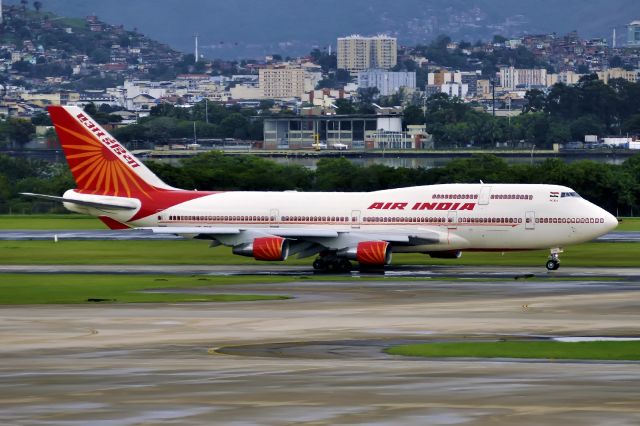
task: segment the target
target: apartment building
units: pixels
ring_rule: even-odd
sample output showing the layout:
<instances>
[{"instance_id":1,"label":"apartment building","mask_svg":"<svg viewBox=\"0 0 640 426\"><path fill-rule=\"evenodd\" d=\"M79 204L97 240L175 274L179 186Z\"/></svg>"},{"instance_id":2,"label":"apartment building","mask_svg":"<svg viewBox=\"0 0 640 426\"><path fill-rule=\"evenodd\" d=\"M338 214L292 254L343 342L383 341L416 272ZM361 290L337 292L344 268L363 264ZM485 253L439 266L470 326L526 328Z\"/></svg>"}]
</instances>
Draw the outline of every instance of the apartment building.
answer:
<instances>
[{"instance_id":1,"label":"apartment building","mask_svg":"<svg viewBox=\"0 0 640 426\"><path fill-rule=\"evenodd\" d=\"M364 37L357 35L353 35L346 37L338 38L337 43L338 50L337 55L337 67L348 71L354 73L368 69L389 69L393 67L397 64L397 39L395 38L382 35L371 37Z\"/></svg>"},{"instance_id":2,"label":"apartment building","mask_svg":"<svg viewBox=\"0 0 640 426\"><path fill-rule=\"evenodd\" d=\"M410 89L412 92L416 87L416 72L394 72L377 69L372 69L368 70L365 70L358 73L358 88L377 88L381 96L389 96L395 94L402 88Z\"/></svg>"},{"instance_id":3,"label":"apartment building","mask_svg":"<svg viewBox=\"0 0 640 426\"><path fill-rule=\"evenodd\" d=\"M263 98L272 99L278 99L301 98L305 91L305 72L302 68L286 67L281 67L277 68L264 68L259 70L259 86L261 90Z\"/></svg>"},{"instance_id":4,"label":"apartment building","mask_svg":"<svg viewBox=\"0 0 640 426\"><path fill-rule=\"evenodd\" d=\"M502 90L528 89L534 87L546 87L547 83L547 73L546 69L517 69L513 67L504 67L500 69L500 79Z\"/></svg>"},{"instance_id":5,"label":"apartment building","mask_svg":"<svg viewBox=\"0 0 640 426\"><path fill-rule=\"evenodd\" d=\"M598 78L608 85L610 79L623 79L633 83L637 82L637 71L629 71L622 68L612 68L597 72Z\"/></svg>"}]
</instances>

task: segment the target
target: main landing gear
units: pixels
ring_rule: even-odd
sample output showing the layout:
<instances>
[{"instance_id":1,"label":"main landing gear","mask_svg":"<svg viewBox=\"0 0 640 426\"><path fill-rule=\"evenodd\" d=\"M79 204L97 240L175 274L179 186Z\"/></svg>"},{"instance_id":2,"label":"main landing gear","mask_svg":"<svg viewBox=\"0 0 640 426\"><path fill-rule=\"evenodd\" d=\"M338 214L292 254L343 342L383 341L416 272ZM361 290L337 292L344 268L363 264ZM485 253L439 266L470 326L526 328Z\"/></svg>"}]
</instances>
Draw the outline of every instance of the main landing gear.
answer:
<instances>
[{"instance_id":1,"label":"main landing gear","mask_svg":"<svg viewBox=\"0 0 640 426\"><path fill-rule=\"evenodd\" d=\"M546 268L551 271L551 270L555 270L559 269L560 265L559 255L562 251L562 249L556 248L552 249L550 254L549 259L546 263Z\"/></svg>"},{"instance_id":2,"label":"main landing gear","mask_svg":"<svg viewBox=\"0 0 640 426\"><path fill-rule=\"evenodd\" d=\"M350 261L346 258L332 255L328 255L317 258L313 263L313 269L317 271L328 272L350 272L352 269L352 265Z\"/></svg>"}]
</instances>

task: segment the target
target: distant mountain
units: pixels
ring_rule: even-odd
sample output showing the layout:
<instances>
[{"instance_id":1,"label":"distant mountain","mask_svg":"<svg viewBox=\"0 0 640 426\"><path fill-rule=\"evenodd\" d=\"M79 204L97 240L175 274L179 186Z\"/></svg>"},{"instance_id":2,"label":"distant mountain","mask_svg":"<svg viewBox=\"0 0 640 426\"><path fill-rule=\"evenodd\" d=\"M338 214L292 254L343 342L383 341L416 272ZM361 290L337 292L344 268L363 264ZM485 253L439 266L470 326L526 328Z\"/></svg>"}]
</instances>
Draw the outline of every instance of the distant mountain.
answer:
<instances>
[{"instance_id":1,"label":"distant mountain","mask_svg":"<svg viewBox=\"0 0 640 426\"><path fill-rule=\"evenodd\" d=\"M517 36L528 33L567 33L575 29L582 37L603 37L610 40L613 28L617 28L619 44L626 41L625 25L640 16L640 1L635 0L335 0L59 0L43 0L43 8L65 16L82 17L95 14L102 20L111 24L124 24L127 29L137 29L146 35L184 51L193 51L193 34L198 33L202 53L209 58L242 58L257 57L272 53L292 56L307 53L314 47L335 46L337 37L355 33L366 34L386 33L397 36L402 44L427 43L439 34L447 34L455 40L488 40L494 35ZM4 4L19 4L19 0L4 0Z\"/></svg>"}]
</instances>

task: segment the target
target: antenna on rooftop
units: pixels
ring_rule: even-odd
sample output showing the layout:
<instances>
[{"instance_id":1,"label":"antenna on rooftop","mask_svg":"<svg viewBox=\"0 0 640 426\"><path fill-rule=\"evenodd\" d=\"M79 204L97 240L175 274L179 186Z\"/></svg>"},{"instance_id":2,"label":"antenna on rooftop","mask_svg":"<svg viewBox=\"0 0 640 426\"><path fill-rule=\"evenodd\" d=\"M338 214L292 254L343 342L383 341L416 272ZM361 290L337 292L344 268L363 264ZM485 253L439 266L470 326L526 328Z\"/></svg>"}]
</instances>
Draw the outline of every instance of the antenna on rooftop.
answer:
<instances>
[{"instance_id":1,"label":"antenna on rooftop","mask_svg":"<svg viewBox=\"0 0 640 426\"><path fill-rule=\"evenodd\" d=\"M612 43L612 48L616 49L616 28L613 28Z\"/></svg>"}]
</instances>

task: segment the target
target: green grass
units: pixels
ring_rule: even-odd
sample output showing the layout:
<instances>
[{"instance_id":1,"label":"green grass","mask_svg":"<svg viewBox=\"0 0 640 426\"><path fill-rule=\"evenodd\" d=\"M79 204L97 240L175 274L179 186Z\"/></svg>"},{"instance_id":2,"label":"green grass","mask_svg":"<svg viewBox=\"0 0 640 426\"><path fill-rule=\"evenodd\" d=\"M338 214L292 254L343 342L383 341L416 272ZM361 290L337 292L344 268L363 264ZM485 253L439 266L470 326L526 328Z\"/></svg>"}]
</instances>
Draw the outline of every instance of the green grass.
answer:
<instances>
[{"instance_id":1,"label":"green grass","mask_svg":"<svg viewBox=\"0 0 640 426\"><path fill-rule=\"evenodd\" d=\"M50 241L0 241L0 264L149 264L157 265L166 264L206 265L227 264L233 265L252 264L279 264L279 262L259 262L251 258L233 255L228 247L208 248L208 242L199 240L153 241L72 241L62 240L57 243ZM511 266L535 266L542 267L548 256L548 251L541 250L528 252L508 252L504 254L491 252L465 252L460 259L434 259L422 254L394 254L392 264L397 265L488 265ZM582 266L619 267L639 265L638 257L640 244L636 243L613 242L609 243L588 243L566 248L566 252L561 255L562 266ZM283 264L290 265L311 265L312 259L297 259L293 256Z\"/></svg>"},{"instance_id":2,"label":"green grass","mask_svg":"<svg viewBox=\"0 0 640 426\"><path fill-rule=\"evenodd\" d=\"M0 215L0 230L11 230L15 229L20 230L79 230L108 229L100 220L94 217L81 215L70 214L68 215Z\"/></svg>"},{"instance_id":3,"label":"green grass","mask_svg":"<svg viewBox=\"0 0 640 426\"><path fill-rule=\"evenodd\" d=\"M271 277L251 277L247 276L215 277L159 275L122 275L76 274L43 275L37 274L1 274L0 279L0 304L67 304L92 303L87 299L95 299L118 303L141 303L218 302L271 300L287 299L287 296L271 295L229 294L206 295L182 293L141 293L145 290L161 290L167 288L174 290L200 288L214 288L221 285L230 284L282 282L290 279Z\"/></svg>"},{"instance_id":4,"label":"green grass","mask_svg":"<svg viewBox=\"0 0 640 426\"><path fill-rule=\"evenodd\" d=\"M640 218L634 218L620 218L620 222L618 226L615 231L627 232L632 231L640 231Z\"/></svg>"},{"instance_id":5,"label":"green grass","mask_svg":"<svg viewBox=\"0 0 640 426\"><path fill-rule=\"evenodd\" d=\"M445 357L501 358L554 359L599 360L640 360L640 341L614 341L580 342L573 343L549 341L518 341L516 342L480 342L448 343L434 343L403 345L389 348L385 352L396 355L436 358Z\"/></svg>"}]
</instances>

